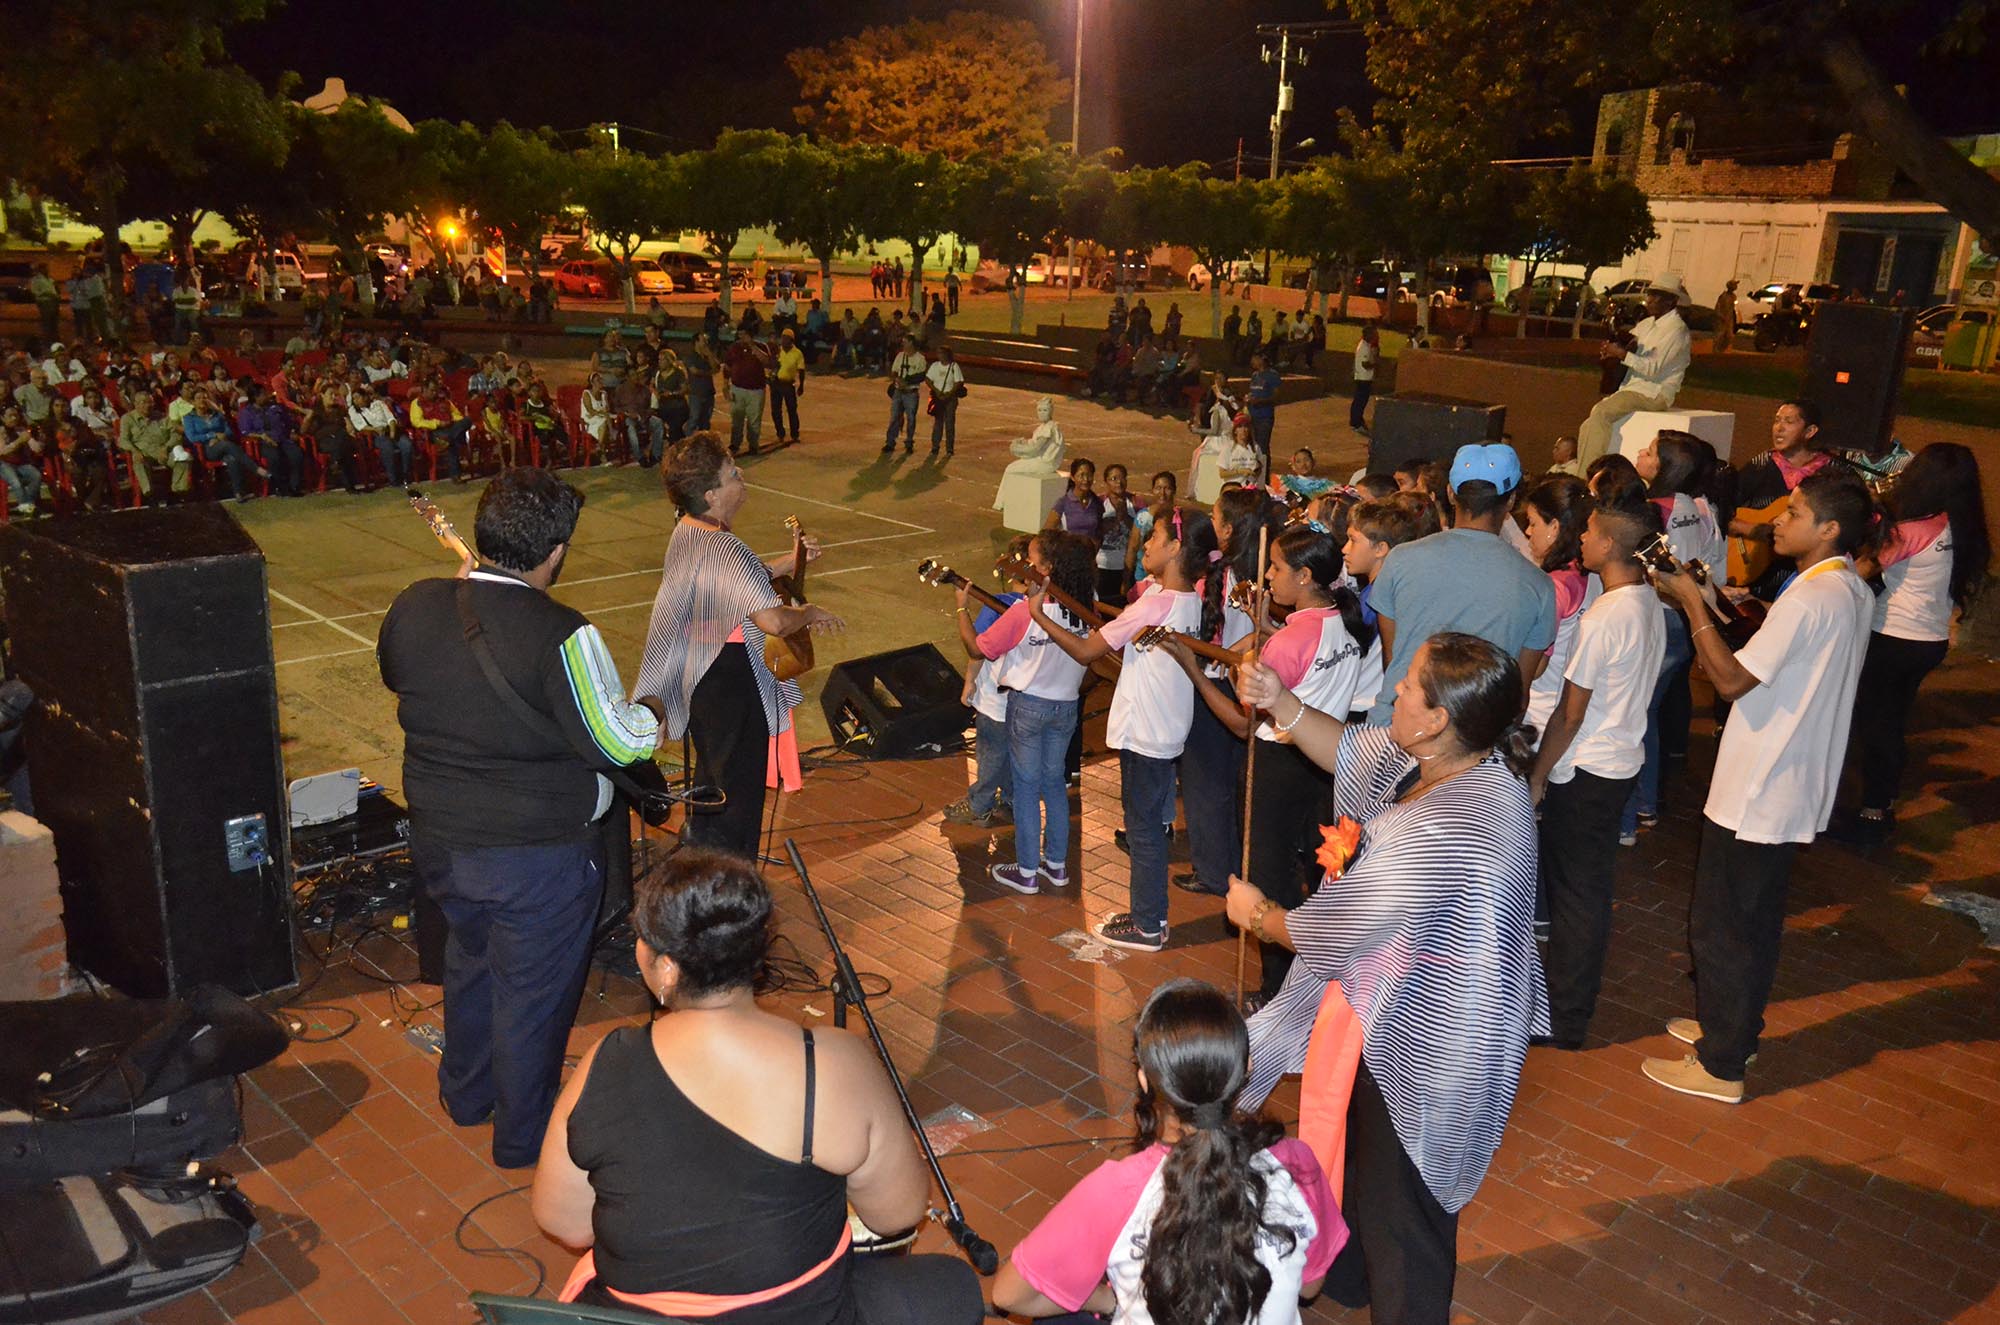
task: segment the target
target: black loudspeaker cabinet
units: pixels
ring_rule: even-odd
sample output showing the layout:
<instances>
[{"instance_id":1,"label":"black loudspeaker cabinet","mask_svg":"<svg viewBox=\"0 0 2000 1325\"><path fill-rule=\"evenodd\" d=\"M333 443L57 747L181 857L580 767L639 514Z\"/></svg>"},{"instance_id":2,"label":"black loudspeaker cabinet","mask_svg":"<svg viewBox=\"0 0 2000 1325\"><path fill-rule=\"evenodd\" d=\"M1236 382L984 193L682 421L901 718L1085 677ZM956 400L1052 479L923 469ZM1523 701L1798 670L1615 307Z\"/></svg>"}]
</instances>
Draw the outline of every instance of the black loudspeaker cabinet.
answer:
<instances>
[{"instance_id":1,"label":"black loudspeaker cabinet","mask_svg":"<svg viewBox=\"0 0 2000 1325\"><path fill-rule=\"evenodd\" d=\"M204 505L64 518L0 529L0 564L13 666L40 697L25 734L37 809L55 837L70 961L129 995L177 997L205 982L250 995L296 984L290 910L288 828L264 562L256 544L220 506Z\"/></svg>"},{"instance_id":2,"label":"black loudspeaker cabinet","mask_svg":"<svg viewBox=\"0 0 2000 1325\"><path fill-rule=\"evenodd\" d=\"M1855 303L1820 304L1813 314L1801 395L1819 405L1822 416L1819 446L1836 453L1846 449L1873 451L1886 448L1894 425L1913 324L1912 310Z\"/></svg>"},{"instance_id":3,"label":"black loudspeaker cabinet","mask_svg":"<svg viewBox=\"0 0 2000 1325\"><path fill-rule=\"evenodd\" d=\"M895 650L837 664L830 671L821 695L822 710L837 744L880 759L912 755L926 746L943 747L957 740L972 720L972 711L960 699L964 680L933 644Z\"/></svg>"},{"instance_id":4,"label":"black loudspeaker cabinet","mask_svg":"<svg viewBox=\"0 0 2000 1325\"><path fill-rule=\"evenodd\" d=\"M1423 393L1400 393L1376 399L1370 438L1368 470L1374 473L1391 474L1398 466L1412 460L1438 462L1449 465L1460 446L1501 441L1505 422L1505 406Z\"/></svg>"}]
</instances>

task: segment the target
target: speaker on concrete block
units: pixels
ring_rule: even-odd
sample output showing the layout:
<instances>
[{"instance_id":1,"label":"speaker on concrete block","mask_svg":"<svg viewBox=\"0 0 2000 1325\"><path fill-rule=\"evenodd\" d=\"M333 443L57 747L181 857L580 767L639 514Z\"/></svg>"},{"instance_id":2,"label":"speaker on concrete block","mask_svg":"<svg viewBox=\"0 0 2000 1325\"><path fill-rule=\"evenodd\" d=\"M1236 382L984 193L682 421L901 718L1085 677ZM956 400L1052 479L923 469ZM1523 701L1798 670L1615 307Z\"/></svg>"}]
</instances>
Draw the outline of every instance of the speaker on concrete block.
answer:
<instances>
[{"instance_id":1,"label":"speaker on concrete block","mask_svg":"<svg viewBox=\"0 0 2000 1325\"><path fill-rule=\"evenodd\" d=\"M1912 310L1855 303L1821 303L1813 313L1801 395L1820 406L1822 417L1818 446L1837 453L1843 449L1878 450L1886 447L1894 424L1913 325Z\"/></svg>"},{"instance_id":2,"label":"speaker on concrete block","mask_svg":"<svg viewBox=\"0 0 2000 1325\"><path fill-rule=\"evenodd\" d=\"M54 834L70 961L129 995L176 998L207 982L249 995L295 985L286 807L264 563L256 543L216 504L69 517L0 529L0 568L13 666L41 698L24 735L37 812Z\"/></svg>"},{"instance_id":3,"label":"speaker on concrete block","mask_svg":"<svg viewBox=\"0 0 2000 1325\"><path fill-rule=\"evenodd\" d=\"M837 664L830 671L821 695L822 711L838 745L881 759L912 755L926 746L943 747L956 741L973 719L971 709L960 701L964 680L935 646L926 643Z\"/></svg>"},{"instance_id":4,"label":"speaker on concrete block","mask_svg":"<svg viewBox=\"0 0 2000 1325\"><path fill-rule=\"evenodd\" d=\"M1406 461L1436 461L1448 465L1461 445L1500 441L1504 430L1505 406L1424 393L1400 393L1376 399L1368 455L1368 471L1387 474Z\"/></svg>"}]
</instances>

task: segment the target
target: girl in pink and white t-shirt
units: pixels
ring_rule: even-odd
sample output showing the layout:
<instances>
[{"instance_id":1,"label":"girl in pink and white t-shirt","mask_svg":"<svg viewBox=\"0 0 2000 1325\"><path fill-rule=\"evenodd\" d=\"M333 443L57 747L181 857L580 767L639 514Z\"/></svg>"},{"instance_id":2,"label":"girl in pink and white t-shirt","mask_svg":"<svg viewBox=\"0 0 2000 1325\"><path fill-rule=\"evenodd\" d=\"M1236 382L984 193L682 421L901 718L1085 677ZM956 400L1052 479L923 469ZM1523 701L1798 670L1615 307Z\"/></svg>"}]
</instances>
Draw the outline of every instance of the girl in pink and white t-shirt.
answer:
<instances>
[{"instance_id":1,"label":"girl in pink and white t-shirt","mask_svg":"<svg viewBox=\"0 0 2000 1325\"><path fill-rule=\"evenodd\" d=\"M1342 579L1341 539L1309 527L1294 527L1271 543L1265 584L1273 602L1289 610L1282 625L1263 646L1260 657L1307 706L1344 719L1359 701L1373 629L1363 624L1358 596ZM1332 776L1303 756L1268 720L1258 724L1250 835L1250 878L1264 894L1291 908L1305 901L1310 862L1321 841L1317 828L1327 822ZM1200 671L1200 659L1178 644L1176 652L1213 717L1241 739L1251 736L1251 720L1231 691L1222 690ZM1262 944L1260 990L1246 998L1245 1011L1251 1013L1276 994L1290 968L1293 954L1279 944ZM1231 640L1230 648L1240 651L1253 640Z\"/></svg>"},{"instance_id":2,"label":"girl in pink and white t-shirt","mask_svg":"<svg viewBox=\"0 0 2000 1325\"><path fill-rule=\"evenodd\" d=\"M1049 635L1073 659L1086 667L1109 652L1120 651L1122 665L1107 723L1107 746L1120 752L1121 794L1130 860L1130 910L1100 921L1094 931L1106 944L1144 951L1160 951L1167 941L1167 827L1175 817L1176 761L1184 749L1193 717L1194 691L1182 668L1165 649L1136 647L1135 638L1151 626L1212 639L1219 622L1218 605L1208 605L1196 589L1218 544L1209 516L1197 509L1165 505L1154 509L1152 530L1142 550L1142 565L1152 580L1144 593L1115 617L1081 640L1058 628ZM1049 630L1041 594L1028 599L1034 618Z\"/></svg>"},{"instance_id":3,"label":"girl in pink and white t-shirt","mask_svg":"<svg viewBox=\"0 0 2000 1325\"><path fill-rule=\"evenodd\" d=\"M1856 690L1851 746L1862 789L1858 814L1837 816L1829 832L1838 839L1869 845L1884 840L1894 825L1893 807L1905 765L1905 729L1920 683L1946 656L1953 611L1962 612L1985 577L1991 550L1976 458L1968 448L1953 443L1936 443L1922 448L1894 480L1886 498L1885 533L1875 559L1857 561L1857 571L1869 579L1878 569L1884 586L1876 601L1870 641Z\"/></svg>"},{"instance_id":4,"label":"girl in pink and white t-shirt","mask_svg":"<svg viewBox=\"0 0 2000 1325\"><path fill-rule=\"evenodd\" d=\"M1561 692L1564 672L1586 601L1587 579L1579 564L1580 540L1593 502L1585 482L1570 475L1551 475L1538 482L1523 500L1526 539L1531 557L1550 577L1557 605L1557 630L1546 664L1532 682L1524 722L1533 726L1538 734L1545 729Z\"/></svg>"},{"instance_id":5,"label":"girl in pink and white t-shirt","mask_svg":"<svg viewBox=\"0 0 2000 1325\"><path fill-rule=\"evenodd\" d=\"M1054 887L1066 887L1070 823L1063 759L1079 717L1079 692L1086 668L1057 646L1052 634L1075 638L1088 628L1059 605L1049 604L1045 612L1031 612L1028 598L1014 603L986 630L973 637L967 589L960 587L958 618L961 639L989 660L995 687L1006 695L1005 727L1012 784L1015 862L993 866L990 877L1007 888L1025 894L1039 893L1043 882ZM1094 591L1094 545L1089 539L1059 531L1042 531L1029 545L1029 562L1042 577L1080 603L1088 603ZM1045 591L1038 588L1030 594L1038 602Z\"/></svg>"},{"instance_id":6,"label":"girl in pink and white t-shirt","mask_svg":"<svg viewBox=\"0 0 2000 1325\"><path fill-rule=\"evenodd\" d=\"M1087 1310L1110 1314L1115 1325L1297 1325L1301 1300L1313 1297L1349 1234L1319 1162L1303 1142L1284 1137L1282 1125L1236 1112L1235 1103L1247 1076L1248 1041L1243 1019L1223 992L1193 980L1177 980L1157 988L1141 1013L1135 1030L1137 1153L1104 1163L1073 1188L1020 1244L994 1281L993 1302L1005 1311L1037 1318Z\"/></svg>"}]
</instances>

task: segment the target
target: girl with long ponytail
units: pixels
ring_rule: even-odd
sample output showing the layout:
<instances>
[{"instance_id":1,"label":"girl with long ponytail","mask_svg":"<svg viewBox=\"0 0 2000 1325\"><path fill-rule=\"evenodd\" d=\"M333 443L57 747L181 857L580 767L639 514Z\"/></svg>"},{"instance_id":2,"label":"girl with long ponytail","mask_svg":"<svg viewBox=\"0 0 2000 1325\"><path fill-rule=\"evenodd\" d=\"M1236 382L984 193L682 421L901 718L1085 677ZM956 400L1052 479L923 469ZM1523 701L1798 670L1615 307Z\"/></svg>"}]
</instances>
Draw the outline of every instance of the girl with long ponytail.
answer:
<instances>
[{"instance_id":1,"label":"girl with long ponytail","mask_svg":"<svg viewBox=\"0 0 2000 1325\"><path fill-rule=\"evenodd\" d=\"M1209 705L1197 703L1178 771L1183 801L1187 807L1191 872L1177 881L1187 890L1219 897L1226 892L1228 879L1238 866L1242 830L1240 797L1246 747L1242 734L1215 716ZM1219 554L1202 576L1202 611L1198 638L1233 649L1255 631L1251 618L1232 604L1230 596L1236 585L1256 583L1261 533L1269 527L1275 536L1285 509L1258 487L1224 491L1210 509ZM1233 685L1220 663L1203 662L1209 682L1233 702Z\"/></svg>"},{"instance_id":2,"label":"girl with long ponytail","mask_svg":"<svg viewBox=\"0 0 2000 1325\"><path fill-rule=\"evenodd\" d=\"M1102 1165L1067 1195L1020 1244L994 1281L993 1302L1005 1311L1037 1317L1088 1309L1109 1314L1121 1325L1295 1325L1301 1298L1312 1298L1348 1234L1318 1161L1302 1142L1284 1137L1282 1126L1235 1108L1248 1073L1248 1038L1243 1019L1223 992L1200 982L1179 979L1154 990L1135 1026L1137 1153Z\"/></svg>"},{"instance_id":3,"label":"girl with long ponytail","mask_svg":"<svg viewBox=\"0 0 2000 1325\"><path fill-rule=\"evenodd\" d=\"M1860 845L1877 845L1891 835L1906 757L1905 734L1918 687L1947 654L1952 619L1966 614L1986 577L1992 551L1977 460L1971 449L1955 443L1936 443L1923 447L1890 484L1875 555L1856 561L1865 579L1879 575L1884 586L1875 603L1870 639L1856 693L1850 745L1862 792L1856 810L1837 815L1829 831L1837 839Z\"/></svg>"},{"instance_id":4,"label":"girl with long ponytail","mask_svg":"<svg viewBox=\"0 0 2000 1325\"><path fill-rule=\"evenodd\" d=\"M1266 587L1274 603L1288 610L1283 626L1262 646L1261 660L1313 708L1342 715L1371 698L1360 695L1373 628L1363 624L1358 595L1343 581L1341 545L1332 535L1300 525L1271 542ZM1290 908L1303 902L1321 825L1330 821L1331 775L1300 753L1268 720L1255 727L1257 771L1250 809L1250 877L1276 904ZM1201 660L1183 646L1174 645L1175 653L1212 718L1240 741L1252 737L1252 719L1235 699L1201 671ZM1278 992L1291 965L1293 955L1279 944L1260 944L1261 983L1245 1000L1245 1013L1253 1012Z\"/></svg>"}]
</instances>

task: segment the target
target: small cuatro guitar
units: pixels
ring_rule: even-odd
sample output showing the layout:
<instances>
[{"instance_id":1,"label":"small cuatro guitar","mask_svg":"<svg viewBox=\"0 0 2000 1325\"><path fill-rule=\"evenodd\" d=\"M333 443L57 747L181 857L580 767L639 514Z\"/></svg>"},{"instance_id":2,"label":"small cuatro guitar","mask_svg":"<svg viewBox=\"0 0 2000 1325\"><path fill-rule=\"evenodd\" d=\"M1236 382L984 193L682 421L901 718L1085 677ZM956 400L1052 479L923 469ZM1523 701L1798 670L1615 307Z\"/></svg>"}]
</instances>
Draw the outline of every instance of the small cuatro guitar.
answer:
<instances>
[{"instance_id":1,"label":"small cuatro guitar","mask_svg":"<svg viewBox=\"0 0 2000 1325\"><path fill-rule=\"evenodd\" d=\"M802 628L786 636L767 638L765 648L765 665L778 681L794 680L815 667L814 648L809 628ZM787 516L785 522L793 537L793 568L790 575L772 575L772 585L786 606L804 606L806 602L804 588L807 559L806 534L796 516Z\"/></svg>"}]
</instances>

